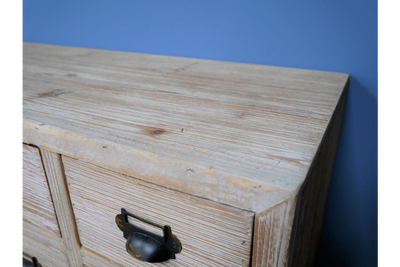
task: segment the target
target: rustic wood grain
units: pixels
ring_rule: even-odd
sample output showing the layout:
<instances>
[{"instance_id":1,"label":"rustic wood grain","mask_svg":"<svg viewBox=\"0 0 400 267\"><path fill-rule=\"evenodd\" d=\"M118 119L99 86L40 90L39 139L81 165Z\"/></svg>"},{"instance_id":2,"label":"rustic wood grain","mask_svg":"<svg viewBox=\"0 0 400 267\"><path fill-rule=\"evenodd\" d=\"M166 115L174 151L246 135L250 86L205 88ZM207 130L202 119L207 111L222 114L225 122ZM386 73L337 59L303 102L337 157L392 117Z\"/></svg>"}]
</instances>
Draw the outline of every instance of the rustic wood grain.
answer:
<instances>
[{"instance_id":1,"label":"rustic wood grain","mask_svg":"<svg viewBox=\"0 0 400 267\"><path fill-rule=\"evenodd\" d=\"M39 263L44 267L67 267L69 266L67 258L65 254L59 249L46 243L40 241L32 238L24 233L23 238L23 250L26 257L29 258L36 257ZM60 246L64 246L63 245L61 238L59 238Z\"/></svg>"},{"instance_id":2,"label":"rustic wood grain","mask_svg":"<svg viewBox=\"0 0 400 267\"><path fill-rule=\"evenodd\" d=\"M82 266L82 256L80 250L80 244L74 216L65 179L64 177L63 168L60 155L41 149L41 154L43 159L43 163L54 203L54 208L55 208L64 246L62 249L67 256L69 262L69 266L74 267Z\"/></svg>"},{"instance_id":3,"label":"rustic wood grain","mask_svg":"<svg viewBox=\"0 0 400 267\"><path fill-rule=\"evenodd\" d=\"M151 264L138 261L128 254L125 250L125 240L122 233L115 224L115 216L120 213L121 207L132 213L161 225L169 225L182 244L182 252L176 255L176 259L157 265L166 266L248 266L250 261L251 240L254 214L249 212L229 207L154 185L78 160L63 156L64 167L81 241L83 247L99 254L119 264L126 266L154 266Z\"/></svg>"},{"instance_id":4,"label":"rustic wood grain","mask_svg":"<svg viewBox=\"0 0 400 267\"><path fill-rule=\"evenodd\" d=\"M20 144L20 254L24 255L29 258L36 257L43 266L68 266L68 261L64 252L64 247L58 226L57 219L54 210L53 203L47 182L46 176L43 167L39 149L35 147L24 144Z\"/></svg>"},{"instance_id":5,"label":"rustic wood grain","mask_svg":"<svg viewBox=\"0 0 400 267\"><path fill-rule=\"evenodd\" d=\"M118 263L106 258L105 257L94 252L84 247L82 247L82 253L84 262L84 266L97 267L111 267L109 266L116 267L122 267L125 265L118 264ZM155 265L156 266L159 264Z\"/></svg>"},{"instance_id":6,"label":"rustic wood grain","mask_svg":"<svg viewBox=\"0 0 400 267\"><path fill-rule=\"evenodd\" d=\"M43 167L39 150L37 148L23 144L23 220L32 224L57 236L61 236L60 235L57 219L54 211L53 202L50 193L47 181Z\"/></svg>"},{"instance_id":7,"label":"rustic wood grain","mask_svg":"<svg viewBox=\"0 0 400 267\"><path fill-rule=\"evenodd\" d=\"M252 267L280 267L287 266L287 255L290 239L295 203L295 198L293 197L261 213L256 214L255 218L253 246L252 263Z\"/></svg>"},{"instance_id":8,"label":"rustic wood grain","mask_svg":"<svg viewBox=\"0 0 400 267\"><path fill-rule=\"evenodd\" d=\"M345 83L348 78L347 74L194 59L100 50L93 49L24 43L24 141L58 153L85 160L150 182L226 204L257 212L261 212L293 196L299 189L305 178Z\"/></svg>"},{"instance_id":9,"label":"rustic wood grain","mask_svg":"<svg viewBox=\"0 0 400 267\"><path fill-rule=\"evenodd\" d=\"M49 151L71 157L63 157L69 165L72 199L81 239L84 266L98 266L141 265L110 244L118 243L123 247L124 241L121 235L114 241L116 230L113 220L121 205L131 205L134 212L163 224L165 219L184 238L186 250L166 266L238 266L249 264L250 245L241 252L236 243L243 238L245 227L255 213L252 266L312 266L316 243L318 239L345 99L344 89L348 79L347 74L215 61L37 44L24 43L24 142L37 145ZM155 201L143 202L157 196L184 207L184 214L168 215L165 207L159 211ZM201 233L224 240L215 229L228 222L230 229L224 232L229 239L228 245L207 243ZM205 223L195 224L197 235L191 235L191 217ZM94 217L100 225L97 233L91 222ZM238 222L231 224L232 218L241 218ZM132 192L139 193L139 198L133 198ZM212 216L217 222L217 226L209 220ZM197 217L200 211L208 216ZM192 203L196 208L183 205ZM124 198L124 194L129 196L129 201Z\"/></svg>"},{"instance_id":10,"label":"rustic wood grain","mask_svg":"<svg viewBox=\"0 0 400 267\"><path fill-rule=\"evenodd\" d=\"M330 180L334 162L336 150L348 88L347 84L328 127L325 135L305 181L297 196L297 201L293 224L293 229L291 235L291 239L288 258L288 266L308 267L314 266L314 261L323 221L325 205L328 194Z\"/></svg>"},{"instance_id":11,"label":"rustic wood grain","mask_svg":"<svg viewBox=\"0 0 400 267\"><path fill-rule=\"evenodd\" d=\"M313 266L316 249L322 224L324 211L335 155L336 148L339 135L341 122L348 88L348 83L344 89L327 129L320 146L316 154L306 179L297 195L263 212L256 214L255 220L252 265L253 267L282 267L286 266L305 267L309 267Z\"/></svg>"},{"instance_id":12,"label":"rustic wood grain","mask_svg":"<svg viewBox=\"0 0 400 267\"><path fill-rule=\"evenodd\" d=\"M23 232L24 236L28 236L33 239L46 244L49 246L51 246L57 250L63 251L64 249L64 245L61 237L45 230L44 229L37 226L26 221L23 221ZM27 247L25 243L24 245L24 249ZM25 237L24 240L25 242Z\"/></svg>"}]
</instances>

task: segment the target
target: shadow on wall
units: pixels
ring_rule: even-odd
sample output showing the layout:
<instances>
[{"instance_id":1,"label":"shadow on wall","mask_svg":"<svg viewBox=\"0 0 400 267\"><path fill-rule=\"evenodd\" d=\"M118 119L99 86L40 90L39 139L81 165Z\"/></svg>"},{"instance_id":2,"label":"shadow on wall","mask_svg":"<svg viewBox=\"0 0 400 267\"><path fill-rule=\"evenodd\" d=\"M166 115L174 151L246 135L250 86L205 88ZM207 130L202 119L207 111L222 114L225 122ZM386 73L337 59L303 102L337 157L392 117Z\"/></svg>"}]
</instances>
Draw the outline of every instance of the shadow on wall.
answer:
<instances>
[{"instance_id":1,"label":"shadow on wall","mask_svg":"<svg viewBox=\"0 0 400 267\"><path fill-rule=\"evenodd\" d=\"M355 78L351 76L347 101L344 113L336 156L325 213L324 220L318 247L316 263L316 267L362 267L377 266L377 135L370 134L377 130L377 97L371 94L364 85Z\"/></svg>"}]
</instances>

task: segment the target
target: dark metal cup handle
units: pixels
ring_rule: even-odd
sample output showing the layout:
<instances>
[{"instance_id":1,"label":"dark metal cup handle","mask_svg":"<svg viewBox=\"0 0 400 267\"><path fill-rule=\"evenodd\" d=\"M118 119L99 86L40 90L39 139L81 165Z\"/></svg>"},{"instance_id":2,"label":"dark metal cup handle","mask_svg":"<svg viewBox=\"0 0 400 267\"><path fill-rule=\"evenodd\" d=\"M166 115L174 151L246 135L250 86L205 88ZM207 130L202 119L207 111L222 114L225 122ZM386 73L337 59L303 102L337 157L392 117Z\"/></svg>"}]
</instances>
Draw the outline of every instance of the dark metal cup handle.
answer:
<instances>
[{"instance_id":1,"label":"dark metal cup handle","mask_svg":"<svg viewBox=\"0 0 400 267\"><path fill-rule=\"evenodd\" d=\"M168 225L162 226L136 216L128 212L123 208L121 208L121 214L118 214L115 219L117 225L122 232L125 239L127 239L126 245L126 249L128 253L137 259L148 262L163 262L171 259L175 259L175 254L180 252L182 249L181 243L176 236L172 234L171 229ZM140 228L128 222L128 216L132 217L146 223L159 228L163 229L163 237Z\"/></svg>"}]
</instances>

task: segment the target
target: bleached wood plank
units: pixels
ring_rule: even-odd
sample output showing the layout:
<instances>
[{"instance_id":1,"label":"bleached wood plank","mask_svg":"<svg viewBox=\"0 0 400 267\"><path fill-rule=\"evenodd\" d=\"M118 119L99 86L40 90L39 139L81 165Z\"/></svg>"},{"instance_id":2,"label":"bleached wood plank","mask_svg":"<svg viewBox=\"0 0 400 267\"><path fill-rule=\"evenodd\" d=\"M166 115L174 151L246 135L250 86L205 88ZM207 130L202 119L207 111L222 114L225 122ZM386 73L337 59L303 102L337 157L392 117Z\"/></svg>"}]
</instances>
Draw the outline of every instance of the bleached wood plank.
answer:
<instances>
[{"instance_id":1,"label":"bleached wood plank","mask_svg":"<svg viewBox=\"0 0 400 267\"><path fill-rule=\"evenodd\" d=\"M23 249L25 256L29 258L36 257L39 263L44 267L67 267L69 266L67 258L65 254L60 250L46 243L37 240L25 234L23 236ZM60 245L63 245L61 238L59 238Z\"/></svg>"},{"instance_id":2,"label":"bleached wood plank","mask_svg":"<svg viewBox=\"0 0 400 267\"><path fill-rule=\"evenodd\" d=\"M80 250L80 244L74 216L65 179L63 172L63 168L60 155L43 149L41 149L41 154L43 159L43 163L52 195L59 225L62 236L62 240L64 244L63 250L67 257L69 262L69 266L74 267L78 267L82 266L82 258Z\"/></svg>"},{"instance_id":3,"label":"bleached wood plank","mask_svg":"<svg viewBox=\"0 0 400 267\"><path fill-rule=\"evenodd\" d=\"M24 140L55 152L86 160L119 172L184 192L245 209L261 212L295 194L302 184L310 166L348 76L346 74L214 61L78 48L24 43Z\"/></svg>"},{"instance_id":4,"label":"bleached wood plank","mask_svg":"<svg viewBox=\"0 0 400 267\"><path fill-rule=\"evenodd\" d=\"M252 266L257 267L282 267L286 266L301 267L313 266L316 251L323 219L324 210L331 176L340 129L342 117L348 89L347 85L338 103L319 148L302 187L297 195L267 210L256 214L255 219Z\"/></svg>"},{"instance_id":5,"label":"bleached wood plank","mask_svg":"<svg viewBox=\"0 0 400 267\"><path fill-rule=\"evenodd\" d=\"M288 266L295 266L302 267L313 266L323 220L325 207L329 189L330 182L341 125L348 89L348 84L347 84L328 127L325 134L306 179L301 188L297 196L297 201L296 210L294 215L293 228L291 235L291 240L288 255Z\"/></svg>"},{"instance_id":6,"label":"bleached wood plank","mask_svg":"<svg viewBox=\"0 0 400 267\"><path fill-rule=\"evenodd\" d=\"M295 199L294 197L273 207L272 208L261 213L256 214L255 218L253 246L252 265L254 267L282 267L287 266L287 254L289 245L295 205Z\"/></svg>"},{"instance_id":7,"label":"bleached wood plank","mask_svg":"<svg viewBox=\"0 0 400 267\"><path fill-rule=\"evenodd\" d=\"M84 262L84 266L103 267L111 267L109 266L116 267L123 267L123 265L117 263L109 259L103 257L103 256L96 253L84 247L82 249L83 260Z\"/></svg>"},{"instance_id":8,"label":"bleached wood plank","mask_svg":"<svg viewBox=\"0 0 400 267\"><path fill-rule=\"evenodd\" d=\"M23 220L32 224L57 236L60 236L57 219L54 211L53 202L50 193L47 181L43 167L39 150L37 148L23 144Z\"/></svg>"},{"instance_id":9,"label":"bleached wood plank","mask_svg":"<svg viewBox=\"0 0 400 267\"><path fill-rule=\"evenodd\" d=\"M119 264L126 266L154 266L147 263L136 260L125 251L125 239L115 223L115 216L120 213L120 208L125 208L130 212L161 225L170 225L173 233L178 237L182 244L183 249L174 259L158 265L163 266L249 266L253 221L253 213L221 205L202 199L184 194L138 180L125 175L119 174L85 162L67 157L63 157L64 166L81 241L84 248L89 249Z\"/></svg>"},{"instance_id":10,"label":"bleached wood plank","mask_svg":"<svg viewBox=\"0 0 400 267\"><path fill-rule=\"evenodd\" d=\"M61 237L45 230L44 229L37 226L26 221L23 221L23 232L24 236L28 236L34 240L47 244L47 245L52 247L57 250L63 251L64 249L64 245ZM31 255L34 256L36 255Z\"/></svg>"}]
</instances>

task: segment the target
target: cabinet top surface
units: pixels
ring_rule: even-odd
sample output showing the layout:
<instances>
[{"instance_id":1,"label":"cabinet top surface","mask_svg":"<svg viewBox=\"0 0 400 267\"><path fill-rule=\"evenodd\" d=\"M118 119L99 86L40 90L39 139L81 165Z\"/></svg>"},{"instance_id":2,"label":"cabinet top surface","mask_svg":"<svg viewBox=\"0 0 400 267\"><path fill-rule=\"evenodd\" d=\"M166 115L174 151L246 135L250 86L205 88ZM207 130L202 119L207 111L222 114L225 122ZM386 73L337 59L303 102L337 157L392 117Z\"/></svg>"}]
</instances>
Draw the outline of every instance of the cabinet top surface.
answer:
<instances>
[{"instance_id":1,"label":"cabinet top surface","mask_svg":"<svg viewBox=\"0 0 400 267\"><path fill-rule=\"evenodd\" d=\"M224 194L243 188L242 195L251 194L258 186L272 190L294 190L303 182L348 78L348 74L197 59L29 43L24 43L24 84L24 141L42 146L48 149L93 162L144 179L191 193L198 191L199 195L219 201Z\"/></svg>"}]
</instances>

